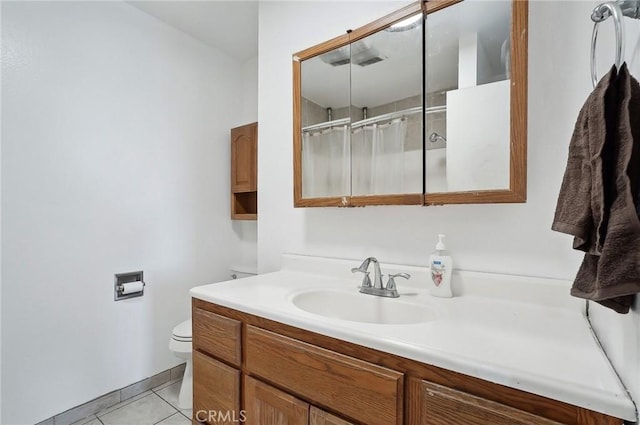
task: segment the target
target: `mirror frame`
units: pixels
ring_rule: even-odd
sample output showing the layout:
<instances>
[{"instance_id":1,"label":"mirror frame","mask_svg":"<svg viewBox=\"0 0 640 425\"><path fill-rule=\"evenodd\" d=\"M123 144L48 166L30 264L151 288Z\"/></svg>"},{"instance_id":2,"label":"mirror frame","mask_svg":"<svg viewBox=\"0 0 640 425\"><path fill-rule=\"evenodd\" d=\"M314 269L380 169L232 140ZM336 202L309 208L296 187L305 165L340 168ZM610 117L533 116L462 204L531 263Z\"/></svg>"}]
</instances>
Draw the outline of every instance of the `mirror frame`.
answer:
<instances>
[{"instance_id":1,"label":"mirror frame","mask_svg":"<svg viewBox=\"0 0 640 425\"><path fill-rule=\"evenodd\" d=\"M375 205L430 205L496 203L519 203L526 202L527 152L527 78L528 56L528 0L512 0L511 43L510 133L510 189L433 193L329 197L315 198L302 198L302 153L301 100L302 96L301 77L301 61L308 59L349 44L368 36L421 11L427 15L464 0L419 0L364 26L320 44L293 54L293 135L294 207L339 207Z\"/></svg>"}]
</instances>

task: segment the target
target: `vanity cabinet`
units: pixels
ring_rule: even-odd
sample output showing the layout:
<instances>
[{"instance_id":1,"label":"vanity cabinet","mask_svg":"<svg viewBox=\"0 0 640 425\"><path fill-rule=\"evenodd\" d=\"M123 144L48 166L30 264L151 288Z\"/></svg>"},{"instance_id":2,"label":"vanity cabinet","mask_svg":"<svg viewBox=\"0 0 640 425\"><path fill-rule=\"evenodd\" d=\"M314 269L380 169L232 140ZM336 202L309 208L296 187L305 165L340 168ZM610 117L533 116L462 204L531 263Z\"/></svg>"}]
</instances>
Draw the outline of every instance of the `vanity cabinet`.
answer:
<instances>
[{"instance_id":1,"label":"vanity cabinet","mask_svg":"<svg viewBox=\"0 0 640 425\"><path fill-rule=\"evenodd\" d=\"M195 423L220 423L219 418L227 412L236 412L234 417L239 418L240 406L240 383L241 375L240 371L197 351L193 351L193 370L198 379L194 380L194 395L193 408Z\"/></svg>"},{"instance_id":2,"label":"vanity cabinet","mask_svg":"<svg viewBox=\"0 0 640 425\"><path fill-rule=\"evenodd\" d=\"M246 125L231 129L231 219L257 220L257 123L253 123Z\"/></svg>"},{"instance_id":3,"label":"vanity cabinet","mask_svg":"<svg viewBox=\"0 0 640 425\"><path fill-rule=\"evenodd\" d=\"M508 425L621 425L624 421L600 413L398 356L319 334L197 299L193 299L194 420L207 416L199 411L230 412L233 418L246 418L246 423L258 425L363 425Z\"/></svg>"},{"instance_id":4,"label":"vanity cabinet","mask_svg":"<svg viewBox=\"0 0 640 425\"><path fill-rule=\"evenodd\" d=\"M415 401L414 417L411 423L417 425L449 425L455 423L463 423L467 425L561 425L560 423L507 406L423 380L415 380L411 385L409 397Z\"/></svg>"},{"instance_id":5,"label":"vanity cabinet","mask_svg":"<svg viewBox=\"0 0 640 425\"><path fill-rule=\"evenodd\" d=\"M400 404L403 388L403 374L380 366L363 361L252 326L247 326L245 354L246 367L250 372L320 405L328 406L346 416L370 425L381 425L402 424L402 408Z\"/></svg>"},{"instance_id":6,"label":"vanity cabinet","mask_svg":"<svg viewBox=\"0 0 640 425\"><path fill-rule=\"evenodd\" d=\"M349 422L307 403L256 379L246 376L245 381L245 404L247 412L252 412L247 418L246 423L250 424L271 425L356 425L355 423Z\"/></svg>"},{"instance_id":7,"label":"vanity cabinet","mask_svg":"<svg viewBox=\"0 0 640 425\"><path fill-rule=\"evenodd\" d=\"M354 423L346 421L335 416L325 411L319 409L311 405L310 410L310 418L309 425L355 425Z\"/></svg>"},{"instance_id":8,"label":"vanity cabinet","mask_svg":"<svg viewBox=\"0 0 640 425\"><path fill-rule=\"evenodd\" d=\"M247 424L264 425L309 425L309 404L273 387L253 378L246 376L244 381L245 385L245 406L248 413L247 418Z\"/></svg>"},{"instance_id":9,"label":"vanity cabinet","mask_svg":"<svg viewBox=\"0 0 640 425\"><path fill-rule=\"evenodd\" d=\"M193 374L198 377L193 384L193 407L194 423L205 423L209 424L232 423L241 417L241 322L203 309L193 308L192 315Z\"/></svg>"}]
</instances>

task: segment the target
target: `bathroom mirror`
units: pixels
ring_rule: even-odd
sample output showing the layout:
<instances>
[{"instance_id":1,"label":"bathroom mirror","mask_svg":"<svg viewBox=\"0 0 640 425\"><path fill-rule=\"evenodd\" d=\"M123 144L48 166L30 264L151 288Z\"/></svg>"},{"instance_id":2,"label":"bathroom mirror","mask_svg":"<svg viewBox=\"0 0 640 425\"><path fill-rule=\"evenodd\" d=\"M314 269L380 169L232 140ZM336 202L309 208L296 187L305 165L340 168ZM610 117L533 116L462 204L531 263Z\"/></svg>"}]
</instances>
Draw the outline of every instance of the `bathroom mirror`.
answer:
<instances>
[{"instance_id":1,"label":"bathroom mirror","mask_svg":"<svg viewBox=\"0 0 640 425\"><path fill-rule=\"evenodd\" d=\"M349 70L350 46L346 45L303 61L301 65L302 85L301 108L302 132L302 198L348 197L351 193L350 183L351 173L350 134L350 74Z\"/></svg>"},{"instance_id":2,"label":"bathroom mirror","mask_svg":"<svg viewBox=\"0 0 640 425\"><path fill-rule=\"evenodd\" d=\"M423 137L422 98L423 62L422 58L423 26L422 3L416 2L367 26L353 30L342 36L294 55L294 197L296 206L349 206L383 204L423 204Z\"/></svg>"},{"instance_id":3,"label":"bathroom mirror","mask_svg":"<svg viewBox=\"0 0 640 425\"><path fill-rule=\"evenodd\" d=\"M423 135L422 98L423 63L422 56L423 14L421 10L396 23L351 43L351 62L350 66L351 84L351 159L352 170L351 187L352 202L366 201L368 196L383 202L385 196L400 194L422 194Z\"/></svg>"},{"instance_id":4,"label":"bathroom mirror","mask_svg":"<svg viewBox=\"0 0 640 425\"><path fill-rule=\"evenodd\" d=\"M429 14L426 20L424 37L425 57L425 203L524 202L525 196L526 109L526 29L523 25L526 21L526 5L521 2L465 0Z\"/></svg>"},{"instance_id":5,"label":"bathroom mirror","mask_svg":"<svg viewBox=\"0 0 640 425\"><path fill-rule=\"evenodd\" d=\"M294 55L294 206L350 206L396 204L427 204L524 202L526 198L526 141L527 1L434 0L413 3L368 25Z\"/></svg>"}]
</instances>

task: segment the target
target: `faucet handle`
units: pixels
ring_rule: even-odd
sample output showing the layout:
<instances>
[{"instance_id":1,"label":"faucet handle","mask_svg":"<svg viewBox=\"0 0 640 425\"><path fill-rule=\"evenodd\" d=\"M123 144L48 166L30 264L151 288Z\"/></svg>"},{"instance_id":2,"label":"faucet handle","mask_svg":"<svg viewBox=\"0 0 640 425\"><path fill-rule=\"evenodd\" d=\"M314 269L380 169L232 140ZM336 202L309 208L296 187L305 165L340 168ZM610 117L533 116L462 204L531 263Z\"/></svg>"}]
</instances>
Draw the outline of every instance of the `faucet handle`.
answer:
<instances>
[{"instance_id":1,"label":"faucet handle","mask_svg":"<svg viewBox=\"0 0 640 425\"><path fill-rule=\"evenodd\" d=\"M396 290L396 285L395 278L398 277L403 278L408 280L410 277L410 275L406 273L398 273L394 274L389 274L388 281L385 289L389 291Z\"/></svg>"}]
</instances>

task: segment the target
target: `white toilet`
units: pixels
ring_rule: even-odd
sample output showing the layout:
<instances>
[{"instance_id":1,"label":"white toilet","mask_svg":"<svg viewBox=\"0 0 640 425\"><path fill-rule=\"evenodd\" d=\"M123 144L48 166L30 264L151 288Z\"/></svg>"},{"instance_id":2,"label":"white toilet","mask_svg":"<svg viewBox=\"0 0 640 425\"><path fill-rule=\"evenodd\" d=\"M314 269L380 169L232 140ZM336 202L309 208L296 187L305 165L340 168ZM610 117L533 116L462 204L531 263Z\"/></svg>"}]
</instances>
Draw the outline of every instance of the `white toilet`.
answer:
<instances>
[{"instance_id":1,"label":"white toilet","mask_svg":"<svg viewBox=\"0 0 640 425\"><path fill-rule=\"evenodd\" d=\"M186 360L186 367L182 381L181 387L178 400L178 405L180 409L191 409L193 402L193 379L192 356L192 321L190 319L181 323L173 328L172 335L169 343L169 347L174 353L178 357Z\"/></svg>"},{"instance_id":2,"label":"white toilet","mask_svg":"<svg viewBox=\"0 0 640 425\"><path fill-rule=\"evenodd\" d=\"M193 377L192 354L192 322L190 318L173 328L172 335L169 343L169 347L175 354L178 357L186 360L186 367L179 394L178 403L180 409L192 409L193 399ZM231 279L238 279L256 275L253 271L238 267L231 267Z\"/></svg>"}]
</instances>

